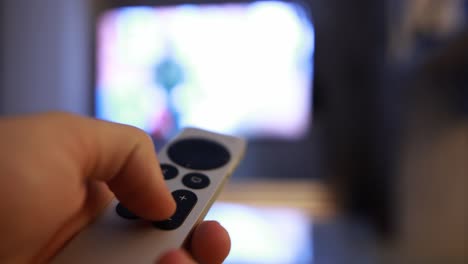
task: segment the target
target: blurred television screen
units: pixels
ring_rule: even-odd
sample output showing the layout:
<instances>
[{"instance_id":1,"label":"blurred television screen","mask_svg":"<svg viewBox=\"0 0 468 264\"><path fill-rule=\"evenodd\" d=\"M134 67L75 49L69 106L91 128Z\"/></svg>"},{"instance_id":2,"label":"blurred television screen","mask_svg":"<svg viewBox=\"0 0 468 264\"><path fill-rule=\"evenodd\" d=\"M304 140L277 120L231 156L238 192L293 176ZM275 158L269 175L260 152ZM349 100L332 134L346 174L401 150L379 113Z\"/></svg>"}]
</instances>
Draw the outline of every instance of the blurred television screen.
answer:
<instances>
[{"instance_id":1,"label":"blurred television screen","mask_svg":"<svg viewBox=\"0 0 468 264\"><path fill-rule=\"evenodd\" d=\"M95 111L98 118L131 125L141 128L156 138L169 138L182 127L193 126L219 132L255 138L299 139L307 133L311 117L311 108L314 38L313 27L302 5L277 1L261 1L244 3L186 4L167 6L140 6L120 7L108 10L99 17L97 28L97 68L95 88Z\"/></svg>"}]
</instances>

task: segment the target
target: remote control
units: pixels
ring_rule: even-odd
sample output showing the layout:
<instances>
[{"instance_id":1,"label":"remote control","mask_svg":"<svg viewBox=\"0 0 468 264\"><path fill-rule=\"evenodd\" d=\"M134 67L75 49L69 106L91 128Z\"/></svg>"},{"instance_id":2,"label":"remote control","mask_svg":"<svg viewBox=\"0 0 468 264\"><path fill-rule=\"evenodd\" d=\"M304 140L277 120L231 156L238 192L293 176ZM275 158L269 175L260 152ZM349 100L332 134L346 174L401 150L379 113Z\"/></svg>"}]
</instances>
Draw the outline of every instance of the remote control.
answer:
<instances>
[{"instance_id":1,"label":"remote control","mask_svg":"<svg viewBox=\"0 0 468 264\"><path fill-rule=\"evenodd\" d=\"M203 219L227 180L239 163L242 158L246 148L246 143L243 139L194 128L186 128L173 140L164 146L158 154L158 158L166 182L177 204L177 208L175 214L167 220L155 222L140 219L114 199L97 220L71 240L59 254L51 261L56 264L87 263L143 263L153 263L163 253L171 249L182 247L193 228Z\"/></svg>"}]
</instances>

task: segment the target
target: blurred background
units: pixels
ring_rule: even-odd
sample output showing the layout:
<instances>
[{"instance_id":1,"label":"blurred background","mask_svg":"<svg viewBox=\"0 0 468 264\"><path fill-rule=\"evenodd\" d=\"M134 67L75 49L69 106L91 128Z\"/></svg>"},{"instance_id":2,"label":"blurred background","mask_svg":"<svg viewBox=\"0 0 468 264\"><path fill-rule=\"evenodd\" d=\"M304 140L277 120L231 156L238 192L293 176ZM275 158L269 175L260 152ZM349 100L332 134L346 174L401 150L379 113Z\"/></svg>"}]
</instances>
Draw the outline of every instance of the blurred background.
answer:
<instances>
[{"instance_id":1,"label":"blurred background","mask_svg":"<svg viewBox=\"0 0 468 264\"><path fill-rule=\"evenodd\" d=\"M0 115L9 115L51 110L64 110L137 126L149 132L158 148L184 126L196 126L248 138L249 146L245 159L206 218L220 220L231 234L233 242L232 252L227 263L468 263L468 0L426 0L350 1L328 0L285 1L169 0L151 1L2 0L0 6Z\"/></svg>"}]
</instances>

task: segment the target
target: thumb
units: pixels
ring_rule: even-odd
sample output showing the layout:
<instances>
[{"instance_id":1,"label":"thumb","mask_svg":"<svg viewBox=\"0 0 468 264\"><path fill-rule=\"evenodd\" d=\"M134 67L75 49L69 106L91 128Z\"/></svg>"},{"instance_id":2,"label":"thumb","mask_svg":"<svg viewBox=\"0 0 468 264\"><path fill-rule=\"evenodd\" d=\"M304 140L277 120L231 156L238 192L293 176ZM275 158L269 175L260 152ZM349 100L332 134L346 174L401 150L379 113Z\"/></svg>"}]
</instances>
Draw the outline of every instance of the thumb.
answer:
<instances>
[{"instance_id":1,"label":"thumb","mask_svg":"<svg viewBox=\"0 0 468 264\"><path fill-rule=\"evenodd\" d=\"M196 264L196 262L184 251L179 249L177 250L173 250L166 253L161 256L156 262L156 264Z\"/></svg>"}]
</instances>

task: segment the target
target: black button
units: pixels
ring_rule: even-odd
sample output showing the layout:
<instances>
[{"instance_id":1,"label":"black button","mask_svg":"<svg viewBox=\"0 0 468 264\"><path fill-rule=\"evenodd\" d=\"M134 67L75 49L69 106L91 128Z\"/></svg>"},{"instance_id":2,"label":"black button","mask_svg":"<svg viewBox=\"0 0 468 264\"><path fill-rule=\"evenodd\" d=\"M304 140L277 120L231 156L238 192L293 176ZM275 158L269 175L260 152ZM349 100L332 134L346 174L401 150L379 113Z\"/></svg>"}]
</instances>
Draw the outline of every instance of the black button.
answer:
<instances>
[{"instance_id":1,"label":"black button","mask_svg":"<svg viewBox=\"0 0 468 264\"><path fill-rule=\"evenodd\" d=\"M194 189L201 189L206 187L210 184L210 180L209 179L206 175L199 173L189 173L184 176L182 180L183 184L188 187Z\"/></svg>"},{"instance_id":2,"label":"black button","mask_svg":"<svg viewBox=\"0 0 468 264\"><path fill-rule=\"evenodd\" d=\"M116 211L118 215L124 218L132 220L139 219L139 217L134 214L126 208L120 203L118 203L118 205L116 207Z\"/></svg>"},{"instance_id":3,"label":"black button","mask_svg":"<svg viewBox=\"0 0 468 264\"><path fill-rule=\"evenodd\" d=\"M161 164L161 170L163 174L165 180L173 179L174 178L178 175L178 169L175 167L171 165L167 164Z\"/></svg>"},{"instance_id":4,"label":"black button","mask_svg":"<svg viewBox=\"0 0 468 264\"><path fill-rule=\"evenodd\" d=\"M219 143L209 140L198 138L191 139L185 139L174 142L168 149L168 157L178 165L191 169L200 170L207 170L219 168L227 163L230 159L230 155L227 149Z\"/></svg>"},{"instance_id":5,"label":"black button","mask_svg":"<svg viewBox=\"0 0 468 264\"><path fill-rule=\"evenodd\" d=\"M172 230L177 228L181 226L185 220L187 216L188 216L198 200L196 195L192 192L188 190L177 190L172 193L177 205L176 211L173 216L166 220L153 222L153 226L160 229L165 230Z\"/></svg>"}]
</instances>

